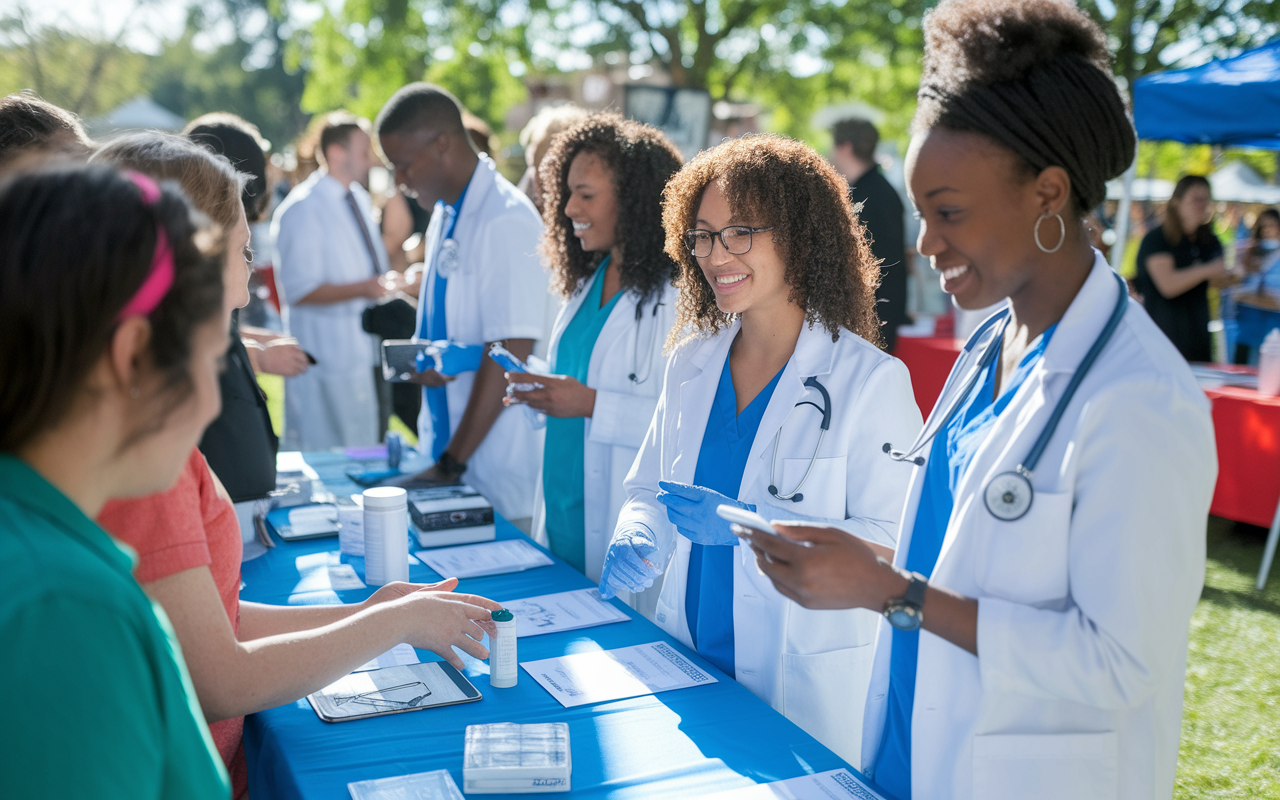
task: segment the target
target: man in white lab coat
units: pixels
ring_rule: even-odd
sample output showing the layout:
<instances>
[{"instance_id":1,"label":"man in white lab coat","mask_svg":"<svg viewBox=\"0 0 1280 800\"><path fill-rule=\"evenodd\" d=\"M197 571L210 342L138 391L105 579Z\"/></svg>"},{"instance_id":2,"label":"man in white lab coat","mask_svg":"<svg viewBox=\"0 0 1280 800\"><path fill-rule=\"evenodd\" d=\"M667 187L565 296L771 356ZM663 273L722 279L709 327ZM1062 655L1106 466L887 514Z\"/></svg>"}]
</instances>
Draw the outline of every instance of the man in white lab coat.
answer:
<instances>
[{"instance_id":1,"label":"man in white lab coat","mask_svg":"<svg viewBox=\"0 0 1280 800\"><path fill-rule=\"evenodd\" d=\"M416 83L401 88L378 114L376 129L381 150L394 169L397 184L424 207L435 207L427 234L426 265L419 296L418 337L429 341L448 340L458 348L443 358L457 362L442 373L430 370L415 377L425 390L418 426L421 449L434 457L434 465L417 477L430 481L465 481L489 498L498 513L528 532L540 462L541 440L520 408L504 409L502 401L507 386L500 365L481 354L498 341L520 359L528 358L537 340L546 338L547 278L536 254L542 222L530 200L498 172L493 161L475 151L463 127L460 105L448 91L430 84Z\"/></svg>"},{"instance_id":2,"label":"man in white lab coat","mask_svg":"<svg viewBox=\"0 0 1280 800\"><path fill-rule=\"evenodd\" d=\"M374 377L377 340L361 328L363 308L395 288L386 275L389 266L366 187L372 159L369 121L335 111L322 129L316 155L322 167L291 192L275 213L272 224L277 251L275 265L286 308L288 330L316 363L306 373L286 379L286 414L283 450L314 450L377 443L378 410Z\"/></svg>"}]
</instances>

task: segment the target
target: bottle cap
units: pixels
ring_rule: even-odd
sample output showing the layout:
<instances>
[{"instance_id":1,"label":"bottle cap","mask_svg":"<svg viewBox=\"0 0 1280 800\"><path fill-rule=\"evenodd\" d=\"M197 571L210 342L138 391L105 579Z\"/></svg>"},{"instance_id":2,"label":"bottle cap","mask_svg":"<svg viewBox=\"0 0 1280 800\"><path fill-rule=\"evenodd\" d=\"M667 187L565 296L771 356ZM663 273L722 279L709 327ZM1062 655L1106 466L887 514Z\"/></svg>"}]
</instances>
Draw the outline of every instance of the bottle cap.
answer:
<instances>
[{"instance_id":1,"label":"bottle cap","mask_svg":"<svg viewBox=\"0 0 1280 800\"><path fill-rule=\"evenodd\" d=\"M506 609L502 609L491 612L491 617L494 622L509 622L514 620L514 616L512 612Z\"/></svg>"},{"instance_id":2,"label":"bottle cap","mask_svg":"<svg viewBox=\"0 0 1280 800\"><path fill-rule=\"evenodd\" d=\"M407 507L407 493L405 489L400 487L375 487L362 491L363 501L365 510L392 510L403 509Z\"/></svg>"}]
</instances>

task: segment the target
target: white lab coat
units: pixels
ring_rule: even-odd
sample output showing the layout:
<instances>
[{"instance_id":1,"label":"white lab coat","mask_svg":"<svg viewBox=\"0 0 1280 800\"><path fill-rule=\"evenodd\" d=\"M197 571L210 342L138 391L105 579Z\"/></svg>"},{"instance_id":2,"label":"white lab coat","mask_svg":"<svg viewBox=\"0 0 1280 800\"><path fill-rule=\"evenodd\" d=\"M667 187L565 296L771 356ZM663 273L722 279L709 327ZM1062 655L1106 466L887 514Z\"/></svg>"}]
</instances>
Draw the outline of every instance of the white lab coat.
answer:
<instances>
[{"instance_id":1,"label":"white lab coat","mask_svg":"<svg viewBox=\"0 0 1280 800\"><path fill-rule=\"evenodd\" d=\"M882 445L899 437L914 437L922 424L905 365L846 330L835 343L822 327L805 327L767 406L749 454L737 499L756 505L765 518L784 519L794 512L825 520L871 541L892 547L911 466L883 463ZM757 570L751 548L738 546L733 574L736 680L848 761L857 757L861 735L860 722L869 678L876 614L866 610L807 610L781 595ZM688 344L670 358L662 394L651 425L625 486L628 498L619 518L618 531L643 525L665 542L675 538L675 551L657 605L656 623L691 647L685 597L691 541L676 532L656 496L659 479L692 483L705 428L726 357L740 326L737 322L717 336ZM823 406L821 394L802 385L812 375L826 387L831 399L831 424L798 503L777 500L768 493L774 441L778 440L778 490L789 493L804 475L819 439L821 411L811 405L797 405L802 399Z\"/></svg>"},{"instance_id":2,"label":"white lab coat","mask_svg":"<svg viewBox=\"0 0 1280 800\"><path fill-rule=\"evenodd\" d=\"M593 415L584 422L584 473L585 559L586 575L598 583L603 561L626 496L623 483L648 429L662 388L665 363L664 344L674 322L677 291L666 283L657 297L645 303L637 319L637 295L628 291L616 302L592 349L586 384L597 391ZM561 309L555 321L549 349L551 369L554 373L560 339L592 288L595 276L583 282ZM546 546L548 539L540 471L533 530L535 540ZM650 591L629 600L652 619L658 591Z\"/></svg>"},{"instance_id":3,"label":"white lab coat","mask_svg":"<svg viewBox=\"0 0 1280 800\"><path fill-rule=\"evenodd\" d=\"M445 299L447 338L460 343L477 345L507 339L546 339L547 331L546 307L547 277L536 250L543 225L532 203L496 170L494 162L483 154L470 182L458 214L454 235L458 247L456 268L448 277ZM535 488L541 461L542 434L529 425L521 408L504 409L470 460L463 479L482 493L507 520L527 520L532 516ZM418 332L422 331L423 314L431 307L435 268L432 258L443 235L443 214L434 215L427 232L428 269L422 279L418 309ZM468 403L476 372L463 372L446 386L451 436L455 433ZM417 425L422 449L429 454L434 435L425 394Z\"/></svg>"},{"instance_id":4,"label":"white lab coat","mask_svg":"<svg viewBox=\"0 0 1280 800\"><path fill-rule=\"evenodd\" d=\"M285 312L285 328L316 361L305 373L285 380L285 432L282 449L311 451L376 443L379 437L377 405L373 372L378 339L362 330L361 313L371 302L363 297L324 305L292 304L325 284L350 284L374 276L369 251L345 196L347 188L322 169L294 188L273 215L272 230L276 251L274 263ZM371 234L381 273L389 266L367 192L355 182L350 186Z\"/></svg>"},{"instance_id":5,"label":"white lab coat","mask_svg":"<svg viewBox=\"0 0 1280 800\"><path fill-rule=\"evenodd\" d=\"M982 494L991 477L1013 469L1027 454L1083 357L1107 322L1117 297L1118 283L1100 254L1089 276L1059 324L1044 354L997 421L957 486L954 508L931 582L978 600L978 657L928 632L921 631L912 726L912 784L914 797L962 800L998 800L1002 798L1167 800L1172 794L1179 738L1189 620L1200 593L1205 569L1205 524L1216 475L1215 443L1207 401L1181 356L1132 299L1120 325L1074 396L1033 474L1034 501L1024 518L1002 522L987 512ZM892 636L887 622L881 621L865 724L862 770L872 770L884 727ZM923 468L915 468L895 561L905 563L923 483ZM957 362L948 396L962 387L997 325ZM934 416L944 413L952 398L944 395L935 407Z\"/></svg>"}]
</instances>

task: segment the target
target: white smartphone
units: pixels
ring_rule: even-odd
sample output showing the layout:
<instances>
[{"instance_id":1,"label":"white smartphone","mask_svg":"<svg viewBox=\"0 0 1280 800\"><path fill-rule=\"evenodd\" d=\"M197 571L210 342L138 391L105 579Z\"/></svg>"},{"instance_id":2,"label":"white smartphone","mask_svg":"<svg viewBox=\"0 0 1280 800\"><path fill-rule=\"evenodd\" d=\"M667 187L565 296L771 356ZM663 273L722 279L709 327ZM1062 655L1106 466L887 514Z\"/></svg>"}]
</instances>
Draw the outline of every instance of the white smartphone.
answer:
<instances>
[{"instance_id":1,"label":"white smartphone","mask_svg":"<svg viewBox=\"0 0 1280 800\"><path fill-rule=\"evenodd\" d=\"M780 535L773 526L757 513L730 504L722 504L717 507L716 511L717 515L730 522L740 526L776 536Z\"/></svg>"}]
</instances>

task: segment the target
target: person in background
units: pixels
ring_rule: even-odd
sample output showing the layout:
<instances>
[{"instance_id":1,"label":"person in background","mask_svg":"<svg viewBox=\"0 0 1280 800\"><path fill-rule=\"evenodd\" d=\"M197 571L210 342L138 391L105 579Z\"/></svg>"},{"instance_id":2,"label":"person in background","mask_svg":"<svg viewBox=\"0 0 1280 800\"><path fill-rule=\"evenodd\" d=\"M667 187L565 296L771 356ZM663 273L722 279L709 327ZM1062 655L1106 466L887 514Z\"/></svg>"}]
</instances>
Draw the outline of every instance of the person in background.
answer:
<instances>
[{"instance_id":1,"label":"person in background","mask_svg":"<svg viewBox=\"0 0 1280 800\"><path fill-rule=\"evenodd\" d=\"M434 84L413 83L399 89L379 113L376 126L380 149L394 170L397 186L434 211L427 237L427 260L418 300L419 339L451 342L440 357L448 366L443 373L431 369L414 377L423 388L422 411L418 417L419 447L435 461L430 468L407 479L411 482L450 483L464 480L482 493L501 515L527 532L530 528L541 452L540 439L520 409L503 409L506 384L501 367L483 353L497 341L522 360L531 354L535 341L546 337L547 279L536 255L542 224L532 203L502 176L490 158L477 154L462 122L462 111L454 96Z\"/></svg>"},{"instance_id":2,"label":"person in background","mask_svg":"<svg viewBox=\"0 0 1280 800\"><path fill-rule=\"evenodd\" d=\"M547 416L542 469L534 521L534 538L596 582L625 497L623 481L645 436L661 391L665 357L662 348L675 319L677 265L663 250L662 191L684 161L678 148L658 129L603 112L586 118L557 135L543 163L541 183L547 202L541 252L553 275L553 289L564 301L551 336L549 351L551 374L535 379L542 387L523 392L516 387L534 382L527 374L507 372L511 402L523 402ZM657 590L639 597L652 600L643 610L652 618Z\"/></svg>"},{"instance_id":3,"label":"person in background","mask_svg":"<svg viewBox=\"0 0 1280 800\"><path fill-rule=\"evenodd\" d=\"M400 276L389 272L389 262L374 220L367 187L372 158L369 122L341 111L326 116L315 152L323 166L292 191L274 214L272 227L277 253L274 264L287 311L287 329L317 362L304 373L286 379L284 447L290 450L315 450L372 444L382 436L378 425L390 412L389 396L384 407L377 387L381 374L376 338L362 330L361 317L366 305L396 291Z\"/></svg>"},{"instance_id":4,"label":"person in background","mask_svg":"<svg viewBox=\"0 0 1280 800\"><path fill-rule=\"evenodd\" d=\"M557 134L588 116L587 111L571 103L545 107L528 122L519 135L519 141L524 150L527 167L517 186L534 204L540 213L545 211L539 181L540 165L547 154L553 139Z\"/></svg>"},{"instance_id":5,"label":"person in background","mask_svg":"<svg viewBox=\"0 0 1280 800\"><path fill-rule=\"evenodd\" d=\"M465 110L462 113L464 127L477 153L494 158L499 151L497 141L489 124L479 117Z\"/></svg>"},{"instance_id":6,"label":"person in background","mask_svg":"<svg viewBox=\"0 0 1280 800\"><path fill-rule=\"evenodd\" d=\"M92 521L110 498L146 495L172 486L205 427L218 413L217 371L227 343L229 312L223 303L223 257L216 230L200 229L180 193L140 175L123 175L109 168L79 166L13 174L0 188L0 343L0 465L0 632L7 657L0 661L0 680L8 691L5 704L13 722L0 738L6 797L209 800L228 797L229 785L165 612L148 598L131 574L135 557ZM72 644L86 659L67 653Z\"/></svg>"},{"instance_id":7,"label":"person in background","mask_svg":"<svg viewBox=\"0 0 1280 800\"><path fill-rule=\"evenodd\" d=\"M876 128L869 120L854 118L837 122L832 131L834 141L833 164L849 183L851 200L868 235L872 253L880 263L880 280L876 289L877 313L882 323L881 331L886 351L892 353L896 346L898 326L908 323L907 304L908 274L910 270L906 247L904 206L898 193L884 176L874 157L880 136Z\"/></svg>"},{"instance_id":8,"label":"person in background","mask_svg":"<svg viewBox=\"0 0 1280 800\"><path fill-rule=\"evenodd\" d=\"M76 115L41 99L28 91L6 95L0 102L0 168L12 167L26 157L57 156L73 159L86 159L95 145L88 137Z\"/></svg>"},{"instance_id":9,"label":"person in background","mask_svg":"<svg viewBox=\"0 0 1280 800\"><path fill-rule=\"evenodd\" d=\"M467 622L499 607L472 596L443 594L456 580L428 586L400 583L385 586L363 603L344 606L293 608L240 602L241 535L231 500L220 479L198 450L192 450L175 487L143 498L109 501L97 516L100 525L139 554L135 576L171 619L215 741L231 776L234 798L247 792L247 770L242 743L243 715L304 697L402 641L433 650L460 665L450 646L454 644L475 656L482 633ZM229 247L224 266L227 305L234 308L247 302L248 263L242 252L249 235L239 188L247 181L227 160L187 140L162 134L142 133L109 143L94 158L166 180L176 180L194 205L226 229Z\"/></svg>"},{"instance_id":10,"label":"person in background","mask_svg":"<svg viewBox=\"0 0 1280 800\"><path fill-rule=\"evenodd\" d=\"M1188 361L1209 362L1213 360L1209 323L1210 319L1208 292L1210 285L1225 286L1230 284L1230 276L1224 258L1223 247L1211 227L1212 201L1210 185L1205 176L1184 175L1176 184L1171 198L1165 206L1163 223L1149 231L1142 239L1137 256L1136 288L1150 317Z\"/></svg>"},{"instance_id":11,"label":"person in background","mask_svg":"<svg viewBox=\"0 0 1280 800\"><path fill-rule=\"evenodd\" d=\"M238 309L232 313L231 336L226 368L219 376L222 411L206 430L199 446L214 474L219 475L233 502L237 504L242 527L251 519L251 504L276 489L276 455L278 445L263 392L255 379L258 371L289 376L302 373L307 367L306 357L295 340L265 332L271 339L248 338L238 324ZM183 132L187 138L228 159L237 172L245 177L240 199L248 224L257 221L266 201L266 160L256 128L232 114L209 114L192 121ZM141 138L135 146L115 150L117 161L123 153L130 153L131 160L142 160L149 145L164 149L164 139ZM250 249L245 258L253 259Z\"/></svg>"},{"instance_id":12,"label":"person in background","mask_svg":"<svg viewBox=\"0 0 1280 800\"><path fill-rule=\"evenodd\" d=\"M877 618L866 611L804 611L768 584L717 509L721 504L756 511L768 518L823 520L891 548L911 473L910 466L883 462L882 443L915 436L921 425L907 368L877 347L880 333L873 289L879 270L854 215L844 178L811 147L777 135L753 135L727 141L694 157L666 186L663 208L667 254L680 265L676 321L667 343L671 353L654 417L624 484L626 499L604 561L599 589L606 598L620 589L641 593L663 574L654 620L847 761L856 758Z\"/></svg>"},{"instance_id":13,"label":"person in background","mask_svg":"<svg viewBox=\"0 0 1280 800\"><path fill-rule=\"evenodd\" d=\"M914 464L897 545L890 553L836 530L775 523L779 536L749 533L756 564L782 593L811 609L865 608L882 613L864 722L860 770L898 800L1072 800L1085 797L1152 800L1174 797L1189 629L1205 576L1205 526L1218 467L1208 400L1184 361L1089 242L1083 219L1135 157L1136 135L1113 73L1107 35L1089 14L1060 0L944 0L924 16L925 55L906 166L907 187L923 222L918 245L959 307L977 309L1010 299L967 343L920 438L886 444L882 465Z\"/></svg>"},{"instance_id":14,"label":"person in background","mask_svg":"<svg viewBox=\"0 0 1280 800\"><path fill-rule=\"evenodd\" d=\"M1258 349L1269 332L1280 327L1280 213L1274 208L1265 208L1258 215L1249 237L1241 244L1236 261L1243 266L1242 283L1232 291L1236 305L1237 343L1233 361L1238 364L1258 363Z\"/></svg>"}]
</instances>

